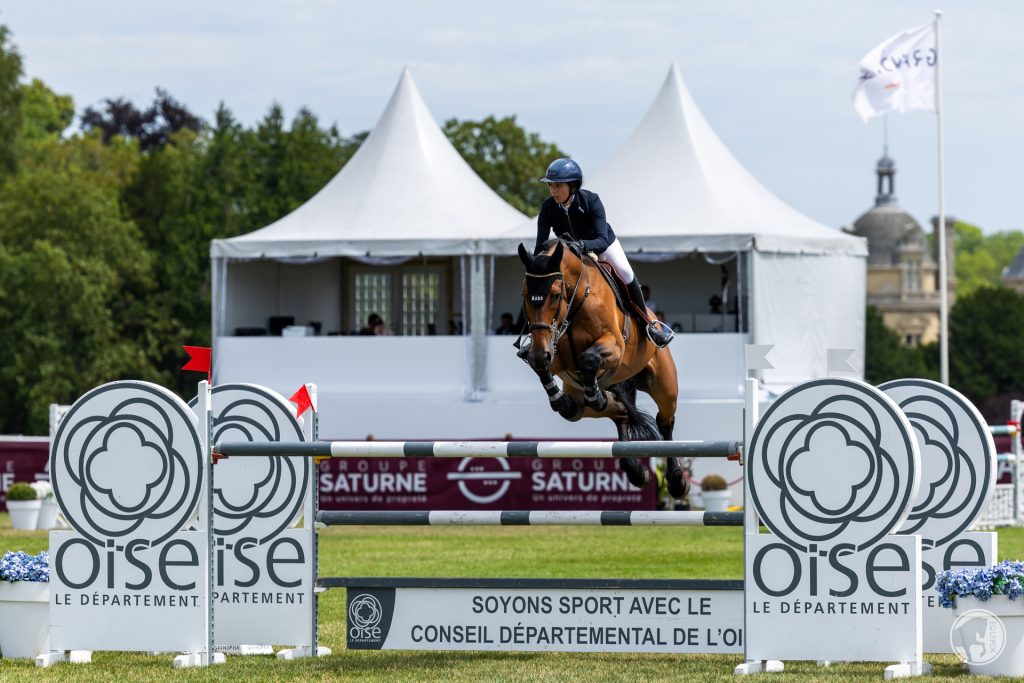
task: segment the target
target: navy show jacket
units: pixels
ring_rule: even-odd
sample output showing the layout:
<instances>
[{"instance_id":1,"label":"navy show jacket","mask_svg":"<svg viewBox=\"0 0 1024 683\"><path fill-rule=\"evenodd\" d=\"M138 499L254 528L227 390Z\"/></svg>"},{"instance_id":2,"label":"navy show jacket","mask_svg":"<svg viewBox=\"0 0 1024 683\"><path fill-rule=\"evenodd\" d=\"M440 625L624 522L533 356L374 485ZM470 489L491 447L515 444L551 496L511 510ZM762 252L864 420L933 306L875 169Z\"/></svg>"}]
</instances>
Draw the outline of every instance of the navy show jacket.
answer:
<instances>
[{"instance_id":1,"label":"navy show jacket","mask_svg":"<svg viewBox=\"0 0 1024 683\"><path fill-rule=\"evenodd\" d=\"M534 254L540 253L542 244L549 239L549 234L552 230L555 236L560 238L564 235L570 240L583 242L586 251L601 254L617 239L606 219L605 209L598 194L581 188L575 192L567 212L550 197L544 201L537 219L537 237Z\"/></svg>"}]
</instances>

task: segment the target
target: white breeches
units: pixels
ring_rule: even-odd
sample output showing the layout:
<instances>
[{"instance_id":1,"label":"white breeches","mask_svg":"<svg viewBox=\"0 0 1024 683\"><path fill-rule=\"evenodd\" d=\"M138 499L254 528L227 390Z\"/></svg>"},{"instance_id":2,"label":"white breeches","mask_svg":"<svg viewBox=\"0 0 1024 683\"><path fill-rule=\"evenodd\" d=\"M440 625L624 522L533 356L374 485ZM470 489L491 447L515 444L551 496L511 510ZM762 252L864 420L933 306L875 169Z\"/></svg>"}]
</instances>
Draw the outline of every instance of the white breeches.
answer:
<instances>
[{"instance_id":1,"label":"white breeches","mask_svg":"<svg viewBox=\"0 0 1024 683\"><path fill-rule=\"evenodd\" d=\"M598 260L607 262L612 265L622 282L628 285L636 278L630 265L626 255L617 238L605 251L597 256Z\"/></svg>"}]
</instances>

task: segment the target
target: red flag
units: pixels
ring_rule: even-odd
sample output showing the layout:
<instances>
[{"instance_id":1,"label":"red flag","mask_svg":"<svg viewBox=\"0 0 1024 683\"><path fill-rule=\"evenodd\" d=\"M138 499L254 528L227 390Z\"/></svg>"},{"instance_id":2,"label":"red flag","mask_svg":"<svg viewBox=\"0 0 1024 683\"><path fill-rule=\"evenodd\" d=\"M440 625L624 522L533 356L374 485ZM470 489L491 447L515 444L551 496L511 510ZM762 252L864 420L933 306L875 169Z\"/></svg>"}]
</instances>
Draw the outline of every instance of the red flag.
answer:
<instances>
[{"instance_id":1,"label":"red flag","mask_svg":"<svg viewBox=\"0 0 1024 683\"><path fill-rule=\"evenodd\" d=\"M313 408L315 413L311 397L305 385L302 385L289 400L297 405L297 412L296 417L301 417L306 410Z\"/></svg>"},{"instance_id":2,"label":"red flag","mask_svg":"<svg viewBox=\"0 0 1024 683\"><path fill-rule=\"evenodd\" d=\"M212 348L191 346L183 346L183 348L190 357L190 360L184 365L182 369L200 372L206 372L208 376L208 382L211 378L212 360Z\"/></svg>"}]
</instances>

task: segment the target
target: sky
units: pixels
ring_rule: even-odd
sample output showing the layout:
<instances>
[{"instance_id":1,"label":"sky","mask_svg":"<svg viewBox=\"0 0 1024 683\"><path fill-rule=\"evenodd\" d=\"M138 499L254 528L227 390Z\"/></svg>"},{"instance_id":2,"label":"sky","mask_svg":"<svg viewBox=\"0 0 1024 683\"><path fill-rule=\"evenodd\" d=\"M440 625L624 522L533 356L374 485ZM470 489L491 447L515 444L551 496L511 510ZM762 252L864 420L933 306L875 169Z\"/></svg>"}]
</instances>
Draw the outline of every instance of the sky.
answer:
<instances>
[{"instance_id":1,"label":"sky","mask_svg":"<svg viewBox=\"0 0 1024 683\"><path fill-rule=\"evenodd\" d=\"M1024 3L1007 0L947 0L948 6L914 0L865 1L725 0L538 2L259 0L179 0L174 3L1 0L0 17L24 59L25 74L74 99L78 111L118 96L147 107L159 86L208 121L221 101L244 123L253 126L276 100L290 117L303 105L346 136L372 128L407 65L436 121L515 115L520 124L575 156L589 176L607 161L641 120L674 61L704 115L735 156L771 191L800 211L832 228L848 225L874 204L876 163L883 149L883 120L863 124L854 112L851 99L861 57L889 36L931 20L935 9L942 9L942 91L947 215L977 224L987 232L1024 228L1024 209L1019 199L1024 179L1024 57L1019 49ZM937 117L928 111L889 115L889 150L897 165L895 190L900 204L924 224L939 211Z\"/></svg>"}]
</instances>

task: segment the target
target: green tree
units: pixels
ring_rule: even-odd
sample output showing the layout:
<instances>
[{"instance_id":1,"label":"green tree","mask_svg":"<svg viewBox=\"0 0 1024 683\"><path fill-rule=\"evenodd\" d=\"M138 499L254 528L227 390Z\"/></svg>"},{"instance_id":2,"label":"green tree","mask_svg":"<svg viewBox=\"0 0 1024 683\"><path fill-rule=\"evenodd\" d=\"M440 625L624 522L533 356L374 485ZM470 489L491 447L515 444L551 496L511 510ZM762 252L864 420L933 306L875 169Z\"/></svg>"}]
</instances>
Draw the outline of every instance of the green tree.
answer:
<instances>
[{"instance_id":1,"label":"green tree","mask_svg":"<svg viewBox=\"0 0 1024 683\"><path fill-rule=\"evenodd\" d=\"M922 350L905 346L896 332L885 326L882 316L876 307L868 305L866 313L865 368L865 380L876 385L890 380L905 378L936 378L933 372L928 368Z\"/></svg>"},{"instance_id":2,"label":"green tree","mask_svg":"<svg viewBox=\"0 0 1024 683\"><path fill-rule=\"evenodd\" d=\"M74 104L71 96L57 94L38 79L34 79L21 87L22 100L21 105L22 116L21 141L30 143L49 138L57 137L72 124L74 117Z\"/></svg>"},{"instance_id":3,"label":"green tree","mask_svg":"<svg viewBox=\"0 0 1024 683\"><path fill-rule=\"evenodd\" d=\"M959 297L950 314L950 384L961 391L976 403L981 404L999 397L1024 392L1024 344L1020 343L1024 335L1024 297L1004 287L985 287L976 289L968 295Z\"/></svg>"},{"instance_id":4,"label":"green tree","mask_svg":"<svg viewBox=\"0 0 1024 683\"><path fill-rule=\"evenodd\" d=\"M291 122L290 128L286 126L284 112L281 106L275 102L254 131L245 137L248 165L252 173L248 209L248 230L256 229L276 221L308 200L317 192L343 167L354 151L353 146L341 136L335 127L321 128L316 116L306 108L301 108Z\"/></svg>"},{"instance_id":5,"label":"green tree","mask_svg":"<svg viewBox=\"0 0 1024 683\"><path fill-rule=\"evenodd\" d=\"M452 118L444 124L444 132L462 156L484 182L515 208L531 216L536 215L542 202L549 196L546 186L536 182L554 158L569 156L554 144L543 141L537 133L526 131L516 123L516 116L508 116L501 119L489 116L480 121L461 121Z\"/></svg>"},{"instance_id":6,"label":"green tree","mask_svg":"<svg viewBox=\"0 0 1024 683\"><path fill-rule=\"evenodd\" d=\"M0 367L0 433L46 433L47 407L50 402L68 403L96 385L117 378L136 378L167 381L155 371L137 341L138 330L146 327L149 257L134 226L122 217L117 194L97 180L89 170L73 166L55 170L38 165L10 177L0 189L0 345L6 356Z\"/></svg>"},{"instance_id":7,"label":"green tree","mask_svg":"<svg viewBox=\"0 0 1024 683\"><path fill-rule=\"evenodd\" d=\"M15 170L17 165L16 141L21 128L22 112L21 104L22 92L20 81L22 73L22 60L20 54L10 41L10 32L6 26L0 25L0 181Z\"/></svg>"},{"instance_id":8,"label":"green tree","mask_svg":"<svg viewBox=\"0 0 1024 683\"><path fill-rule=\"evenodd\" d=\"M1024 245L1024 232L1018 230L1001 232L985 235L978 226L958 220L955 226L955 270L957 281L957 296L967 296L979 289L987 287L997 287L1001 285L1000 277L1003 270Z\"/></svg>"}]
</instances>

